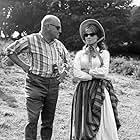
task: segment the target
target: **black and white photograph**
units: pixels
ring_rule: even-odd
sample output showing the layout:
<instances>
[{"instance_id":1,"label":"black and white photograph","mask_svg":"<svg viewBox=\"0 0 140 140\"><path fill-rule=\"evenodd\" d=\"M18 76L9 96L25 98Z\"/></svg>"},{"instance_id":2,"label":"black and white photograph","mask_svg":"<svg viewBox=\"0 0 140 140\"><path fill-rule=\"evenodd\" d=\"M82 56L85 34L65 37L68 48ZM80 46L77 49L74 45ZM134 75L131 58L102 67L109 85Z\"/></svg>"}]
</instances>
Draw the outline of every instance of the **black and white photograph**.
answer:
<instances>
[{"instance_id":1,"label":"black and white photograph","mask_svg":"<svg viewBox=\"0 0 140 140\"><path fill-rule=\"evenodd\" d=\"M0 140L140 140L140 0L0 0Z\"/></svg>"}]
</instances>

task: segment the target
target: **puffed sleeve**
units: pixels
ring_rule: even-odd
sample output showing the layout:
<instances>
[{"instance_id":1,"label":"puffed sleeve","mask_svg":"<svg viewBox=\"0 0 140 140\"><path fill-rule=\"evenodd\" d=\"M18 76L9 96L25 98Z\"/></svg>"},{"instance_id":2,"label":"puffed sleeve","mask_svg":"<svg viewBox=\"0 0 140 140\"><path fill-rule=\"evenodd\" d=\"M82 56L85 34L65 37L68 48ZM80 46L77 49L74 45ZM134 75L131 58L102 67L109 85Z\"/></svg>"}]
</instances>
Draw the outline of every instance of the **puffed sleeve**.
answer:
<instances>
[{"instance_id":1,"label":"puffed sleeve","mask_svg":"<svg viewBox=\"0 0 140 140\"><path fill-rule=\"evenodd\" d=\"M107 76L109 72L109 68L110 58L110 54L107 50L103 50L102 55L101 53L101 57L103 61L103 65L100 67L99 67L92 69L89 70L89 74L90 74L94 77L99 78L103 78Z\"/></svg>"},{"instance_id":2,"label":"puffed sleeve","mask_svg":"<svg viewBox=\"0 0 140 140\"><path fill-rule=\"evenodd\" d=\"M77 52L77 53L74 60L73 68L74 78L77 80L83 81L87 81L92 79L92 76L88 74L88 73L81 70L81 62L80 58L82 57L82 51L81 51Z\"/></svg>"}]
</instances>

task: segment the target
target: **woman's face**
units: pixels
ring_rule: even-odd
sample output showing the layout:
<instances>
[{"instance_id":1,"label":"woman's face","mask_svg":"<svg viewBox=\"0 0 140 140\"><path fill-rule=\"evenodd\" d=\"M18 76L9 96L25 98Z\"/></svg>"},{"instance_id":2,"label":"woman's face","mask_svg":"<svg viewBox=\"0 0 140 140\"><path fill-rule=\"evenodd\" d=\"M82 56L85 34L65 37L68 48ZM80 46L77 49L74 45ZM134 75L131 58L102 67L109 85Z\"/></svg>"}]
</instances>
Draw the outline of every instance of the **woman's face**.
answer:
<instances>
[{"instance_id":1,"label":"woman's face","mask_svg":"<svg viewBox=\"0 0 140 140\"><path fill-rule=\"evenodd\" d=\"M84 34L84 36L86 44L91 45L95 43L98 39L98 37L96 33L89 28L87 29L86 30Z\"/></svg>"}]
</instances>

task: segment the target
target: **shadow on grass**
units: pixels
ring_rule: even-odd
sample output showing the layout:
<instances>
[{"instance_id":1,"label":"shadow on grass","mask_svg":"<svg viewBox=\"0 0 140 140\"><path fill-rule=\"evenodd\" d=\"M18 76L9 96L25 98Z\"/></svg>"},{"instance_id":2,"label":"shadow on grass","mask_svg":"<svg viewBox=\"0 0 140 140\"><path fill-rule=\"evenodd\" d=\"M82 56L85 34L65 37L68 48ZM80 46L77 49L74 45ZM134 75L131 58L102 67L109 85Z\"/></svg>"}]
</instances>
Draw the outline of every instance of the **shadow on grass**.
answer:
<instances>
[{"instance_id":1,"label":"shadow on grass","mask_svg":"<svg viewBox=\"0 0 140 140\"><path fill-rule=\"evenodd\" d=\"M17 100L13 97L11 96L9 96L5 94L4 94L3 90L2 92L0 88L0 99L2 99L2 101L6 102L9 107L15 108L19 107L16 105Z\"/></svg>"}]
</instances>

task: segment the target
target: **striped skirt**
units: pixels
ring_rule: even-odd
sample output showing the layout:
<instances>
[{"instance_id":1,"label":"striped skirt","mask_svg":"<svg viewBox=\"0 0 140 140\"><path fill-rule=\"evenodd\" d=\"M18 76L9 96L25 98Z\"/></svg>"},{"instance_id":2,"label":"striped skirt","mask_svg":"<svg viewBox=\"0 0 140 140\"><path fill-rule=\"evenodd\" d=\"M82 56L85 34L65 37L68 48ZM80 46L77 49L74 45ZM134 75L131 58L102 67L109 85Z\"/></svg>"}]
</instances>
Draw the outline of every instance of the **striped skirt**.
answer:
<instances>
[{"instance_id":1,"label":"striped skirt","mask_svg":"<svg viewBox=\"0 0 140 140\"><path fill-rule=\"evenodd\" d=\"M119 129L120 125L120 123L118 117L117 106L118 100L114 92L113 86L112 86L111 82L107 80L95 79L94 80L88 81L83 81L79 83L78 84L75 91L73 99L71 117L71 125L70 140L118 140L117 129Z\"/></svg>"}]
</instances>

